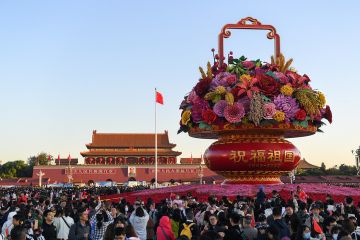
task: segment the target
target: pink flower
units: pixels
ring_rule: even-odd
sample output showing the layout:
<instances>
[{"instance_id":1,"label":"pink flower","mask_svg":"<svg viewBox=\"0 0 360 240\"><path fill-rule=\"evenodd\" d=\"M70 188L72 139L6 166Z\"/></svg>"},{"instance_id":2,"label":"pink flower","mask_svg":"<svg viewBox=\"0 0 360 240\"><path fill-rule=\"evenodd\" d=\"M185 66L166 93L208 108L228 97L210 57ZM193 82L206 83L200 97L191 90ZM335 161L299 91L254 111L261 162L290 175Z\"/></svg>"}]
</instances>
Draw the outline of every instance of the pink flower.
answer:
<instances>
[{"instance_id":1,"label":"pink flower","mask_svg":"<svg viewBox=\"0 0 360 240\"><path fill-rule=\"evenodd\" d=\"M255 66L254 62L250 61L243 61L242 64L243 67L249 69L251 69L255 67Z\"/></svg>"},{"instance_id":2,"label":"pink flower","mask_svg":"<svg viewBox=\"0 0 360 240\"><path fill-rule=\"evenodd\" d=\"M198 95L197 97L195 90L192 90L189 94L187 98L187 102L189 103L193 103L199 100L200 99Z\"/></svg>"},{"instance_id":3,"label":"pink flower","mask_svg":"<svg viewBox=\"0 0 360 240\"><path fill-rule=\"evenodd\" d=\"M285 84L289 83L289 79L281 72L274 72L274 76L278 79L279 79L280 83L285 85Z\"/></svg>"},{"instance_id":4,"label":"pink flower","mask_svg":"<svg viewBox=\"0 0 360 240\"><path fill-rule=\"evenodd\" d=\"M272 118L276 112L276 107L274 103L265 103L263 107L264 114L264 118L267 119L272 119Z\"/></svg>"},{"instance_id":5,"label":"pink flower","mask_svg":"<svg viewBox=\"0 0 360 240\"><path fill-rule=\"evenodd\" d=\"M243 117L245 116L245 111L243 105L239 103L235 103L232 105L228 105L224 110L224 116L227 121L231 123L235 123L240 122Z\"/></svg>"},{"instance_id":6,"label":"pink flower","mask_svg":"<svg viewBox=\"0 0 360 240\"><path fill-rule=\"evenodd\" d=\"M230 85L236 84L234 83L238 80L237 79L235 74L230 74L232 75L229 75L223 78L225 79L222 80L226 81L227 85L228 86L232 86Z\"/></svg>"}]
</instances>

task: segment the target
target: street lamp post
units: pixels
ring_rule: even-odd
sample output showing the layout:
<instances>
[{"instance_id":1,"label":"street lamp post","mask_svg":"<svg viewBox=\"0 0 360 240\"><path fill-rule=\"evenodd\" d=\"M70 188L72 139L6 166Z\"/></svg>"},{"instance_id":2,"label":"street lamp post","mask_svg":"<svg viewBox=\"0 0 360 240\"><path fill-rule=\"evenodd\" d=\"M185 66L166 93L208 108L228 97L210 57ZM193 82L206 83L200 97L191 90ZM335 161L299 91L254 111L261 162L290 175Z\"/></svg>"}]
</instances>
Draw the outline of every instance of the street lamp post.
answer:
<instances>
[{"instance_id":1,"label":"street lamp post","mask_svg":"<svg viewBox=\"0 0 360 240\"><path fill-rule=\"evenodd\" d=\"M42 177L46 174L40 170L38 174L35 175L39 176L39 186L41 189L42 185Z\"/></svg>"},{"instance_id":2,"label":"street lamp post","mask_svg":"<svg viewBox=\"0 0 360 240\"><path fill-rule=\"evenodd\" d=\"M69 164L67 173L68 183L70 184L73 179L72 172L72 168Z\"/></svg>"},{"instance_id":3,"label":"street lamp post","mask_svg":"<svg viewBox=\"0 0 360 240\"><path fill-rule=\"evenodd\" d=\"M357 174L358 176L360 173L360 165L359 167L360 163L360 145L359 148L355 150L352 150L352 152L355 156L356 165L354 166L356 166Z\"/></svg>"},{"instance_id":4,"label":"street lamp post","mask_svg":"<svg viewBox=\"0 0 360 240\"><path fill-rule=\"evenodd\" d=\"M290 184L293 184L295 181L295 170L294 170L290 172L289 175L290 180Z\"/></svg>"},{"instance_id":5,"label":"street lamp post","mask_svg":"<svg viewBox=\"0 0 360 240\"><path fill-rule=\"evenodd\" d=\"M200 163L198 171L198 175L200 179L200 186L202 183L202 179L204 175L203 172L203 168L201 164L202 163Z\"/></svg>"}]
</instances>

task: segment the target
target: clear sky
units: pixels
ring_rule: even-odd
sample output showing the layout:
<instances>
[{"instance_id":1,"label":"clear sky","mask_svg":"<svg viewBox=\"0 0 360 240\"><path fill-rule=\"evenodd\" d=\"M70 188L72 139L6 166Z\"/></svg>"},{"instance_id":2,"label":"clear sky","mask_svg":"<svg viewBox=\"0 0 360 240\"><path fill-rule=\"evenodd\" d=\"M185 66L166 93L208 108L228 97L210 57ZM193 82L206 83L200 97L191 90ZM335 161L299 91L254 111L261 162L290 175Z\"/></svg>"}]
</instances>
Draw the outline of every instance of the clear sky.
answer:
<instances>
[{"instance_id":1,"label":"clear sky","mask_svg":"<svg viewBox=\"0 0 360 240\"><path fill-rule=\"evenodd\" d=\"M355 163L351 150L360 146L360 103L359 98L360 80L358 75L360 52L359 42L360 38L360 1L330 1L326 0L286 1L214 1L210 0L184 1L101 1L94 0L30 1L0 0L0 159L4 161L23 160L42 151L55 155L81 157L79 153L86 149L85 144L91 142L92 129L101 132L154 132L154 87L164 94L165 105L158 107L158 131L169 130L170 141L177 144L176 150L183 151L183 157L201 155L212 141L191 138L186 134L176 134L180 117L179 105L184 95L189 92L199 78L198 65L204 66L211 57L210 49L217 46L217 35L224 24L236 22L247 15L257 18L263 23L274 25L281 37L282 51L286 57L294 58L293 66L301 73L306 73L312 78L312 87L321 90L327 95L328 104L332 106L334 123L323 128L324 133L309 137L292 140L309 162L319 165L323 161L327 166ZM243 55L268 61L273 51L273 43L265 37L265 32L233 31L233 37L226 41L226 49L232 49L237 56Z\"/></svg>"}]
</instances>

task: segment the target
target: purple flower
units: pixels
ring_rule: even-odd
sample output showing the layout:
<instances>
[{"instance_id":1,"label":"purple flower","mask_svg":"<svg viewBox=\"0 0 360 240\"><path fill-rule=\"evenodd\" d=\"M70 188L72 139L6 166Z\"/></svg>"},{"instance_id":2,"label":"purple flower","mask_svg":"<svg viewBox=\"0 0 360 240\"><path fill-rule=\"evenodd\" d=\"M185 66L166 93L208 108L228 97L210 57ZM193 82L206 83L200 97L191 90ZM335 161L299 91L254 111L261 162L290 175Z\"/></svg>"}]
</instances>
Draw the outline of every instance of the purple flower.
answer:
<instances>
[{"instance_id":1,"label":"purple flower","mask_svg":"<svg viewBox=\"0 0 360 240\"><path fill-rule=\"evenodd\" d=\"M222 72L218 74L217 74L215 78L212 81L210 85L210 89L211 91L215 90L216 87L221 86L227 87L228 85L226 78L232 75L233 74L231 74L227 72Z\"/></svg>"},{"instance_id":2,"label":"purple flower","mask_svg":"<svg viewBox=\"0 0 360 240\"><path fill-rule=\"evenodd\" d=\"M244 108L242 104L236 102L232 105L228 105L224 110L224 116L227 121L231 123L236 123L240 122L243 117L245 116L245 112Z\"/></svg>"},{"instance_id":3,"label":"purple flower","mask_svg":"<svg viewBox=\"0 0 360 240\"><path fill-rule=\"evenodd\" d=\"M274 98L274 103L276 107L276 109L285 113L285 120L288 121L292 118L294 118L296 114L299 109L299 106L294 98L280 94Z\"/></svg>"},{"instance_id":4,"label":"purple flower","mask_svg":"<svg viewBox=\"0 0 360 240\"><path fill-rule=\"evenodd\" d=\"M272 119L272 118L276 112L276 107L274 103L265 103L263 107L264 114L264 118L267 119Z\"/></svg>"},{"instance_id":5,"label":"purple flower","mask_svg":"<svg viewBox=\"0 0 360 240\"><path fill-rule=\"evenodd\" d=\"M248 96L244 96L240 98L237 102L243 105L245 112L249 112L250 110L250 100Z\"/></svg>"},{"instance_id":6,"label":"purple flower","mask_svg":"<svg viewBox=\"0 0 360 240\"><path fill-rule=\"evenodd\" d=\"M195 105L193 106L192 107L191 112L191 116L194 122L198 122L202 121L202 109L199 105Z\"/></svg>"},{"instance_id":7,"label":"purple flower","mask_svg":"<svg viewBox=\"0 0 360 240\"><path fill-rule=\"evenodd\" d=\"M205 100L200 98L196 98L193 103L191 111L191 116L194 122L197 122L202 121L202 111L210 108L208 102Z\"/></svg>"},{"instance_id":8,"label":"purple flower","mask_svg":"<svg viewBox=\"0 0 360 240\"><path fill-rule=\"evenodd\" d=\"M224 117L224 111L225 107L229 104L224 100L221 100L219 101L214 105L213 110L217 116L222 117Z\"/></svg>"},{"instance_id":9,"label":"purple flower","mask_svg":"<svg viewBox=\"0 0 360 240\"><path fill-rule=\"evenodd\" d=\"M199 99L199 96L197 96L195 91L193 89L189 94L187 98L187 102L190 103L195 103L193 102Z\"/></svg>"}]
</instances>

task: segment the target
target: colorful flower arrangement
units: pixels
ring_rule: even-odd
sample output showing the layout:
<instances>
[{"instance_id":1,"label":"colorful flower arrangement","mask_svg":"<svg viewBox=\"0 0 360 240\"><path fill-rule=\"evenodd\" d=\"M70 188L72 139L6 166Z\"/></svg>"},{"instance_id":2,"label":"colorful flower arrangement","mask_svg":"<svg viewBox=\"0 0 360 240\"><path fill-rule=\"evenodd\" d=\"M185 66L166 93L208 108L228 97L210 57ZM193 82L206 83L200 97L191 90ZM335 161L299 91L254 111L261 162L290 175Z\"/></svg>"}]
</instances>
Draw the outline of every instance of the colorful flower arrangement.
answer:
<instances>
[{"instance_id":1,"label":"colorful flower arrangement","mask_svg":"<svg viewBox=\"0 0 360 240\"><path fill-rule=\"evenodd\" d=\"M248 60L244 56L234 59L232 51L228 55L228 62L220 65L219 56L214 54L216 50L212 49L214 61L212 66L208 61L206 72L200 67L201 78L189 94L185 96L180 108L182 111L179 132L187 132L194 128L206 130L221 129L230 126L235 128L245 125L253 125L259 127L271 125L275 126L285 122L294 126L306 129L310 126L315 126L317 130L324 124L324 117L330 124L332 121L332 113L322 92L312 89L309 84L310 78L305 74L300 76L294 68L290 68L293 59L286 61L283 54L276 58L271 57L271 63L262 62L258 60Z\"/></svg>"}]
</instances>

